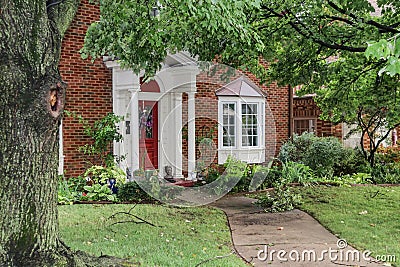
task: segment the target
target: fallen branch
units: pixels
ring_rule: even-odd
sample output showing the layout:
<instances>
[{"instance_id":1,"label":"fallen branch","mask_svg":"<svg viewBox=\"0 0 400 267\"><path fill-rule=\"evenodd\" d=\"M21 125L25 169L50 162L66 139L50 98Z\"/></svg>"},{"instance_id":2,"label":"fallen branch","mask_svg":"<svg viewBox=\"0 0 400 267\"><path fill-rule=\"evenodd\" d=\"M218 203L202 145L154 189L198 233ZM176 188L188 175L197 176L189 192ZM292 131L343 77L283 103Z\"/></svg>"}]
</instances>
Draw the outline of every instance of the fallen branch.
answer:
<instances>
[{"instance_id":1,"label":"fallen branch","mask_svg":"<svg viewBox=\"0 0 400 267\"><path fill-rule=\"evenodd\" d=\"M130 208L128 212L123 212L125 211L115 213L108 218L106 219L109 220L113 219L117 217L117 215L126 215L134 218L137 220L131 219L133 220L127 220L114 222L107 227L111 227L118 224L129 223L133 223L137 224L144 223L150 225L154 227L160 227L156 225L136 215L131 213L134 208L135 208L137 204L136 204L131 208ZM111 229L111 231L115 233L116 232Z\"/></svg>"}]
</instances>

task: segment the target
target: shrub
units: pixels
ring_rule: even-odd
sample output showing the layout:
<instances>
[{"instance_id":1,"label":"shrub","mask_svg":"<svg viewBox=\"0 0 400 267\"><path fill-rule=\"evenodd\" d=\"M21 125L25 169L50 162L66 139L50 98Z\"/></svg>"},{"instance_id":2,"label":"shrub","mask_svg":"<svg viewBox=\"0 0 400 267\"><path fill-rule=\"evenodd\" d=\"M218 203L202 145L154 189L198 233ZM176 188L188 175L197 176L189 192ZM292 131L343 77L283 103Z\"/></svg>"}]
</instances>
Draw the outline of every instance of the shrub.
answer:
<instances>
[{"instance_id":1,"label":"shrub","mask_svg":"<svg viewBox=\"0 0 400 267\"><path fill-rule=\"evenodd\" d=\"M165 201L175 199L184 189L184 187L176 185L172 185L164 179L159 179L158 172L149 172L149 177L144 179L137 180L135 182L140 191L136 191L139 195L139 199L144 200L150 200L155 201L155 199L162 201ZM136 189L136 186L130 186Z\"/></svg>"},{"instance_id":2,"label":"shrub","mask_svg":"<svg viewBox=\"0 0 400 267\"><path fill-rule=\"evenodd\" d=\"M100 201L104 200L109 201L117 201L117 200L116 196L112 193L111 189L106 185L95 184L91 186L85 186L84 188L87 192L87 194L84 198L82 195L81 199L83 200Z\"/></svg>"},{"instance_id":3,"label":"shrub","mask_svg":"<svg viewBox=\"0 0 400 267\"><path fill-rule=\"evenodd\" d=\"M210 183L216 180L220 176L223 171L219 168L214 166L210 166L206 168L205 169L201 174L201 178L203 178L206 183Z\"/></svg>"},{"instance_id":4,"label":"shrub","mask_svg":"<svg viewBox=\"0 0 400 267\"><path fill-rule=\"evenodd\" d=\"M351 148L343 148L339 157L339 161L335 163L334 167L334 175L337 176L352 174L357 173L370 173L371 169L369 164L362 154L361 150L358 148L353 149Z\"/></svg>"},{"instance_id":5,"label":"shrub","mask_svg":"<svg viewBox=\"0 0 400 267\"><path fill-rule=\"evenodd\" d=\"M58 204L65 205L69 204L70 205L71 205L76 201L80 199L82 193L76 191L71 188L67 181L63 180L61 181L59 181L58 190Z\"/></svg>"},{"instance_id":6,"label":"shrub","mask_svg":"<svg viewBox=\"0 0 400 267\"><path fill-rule=\"evenodd\" d=\"M313 169L317 176L324 177L328 177L333 176L333 166L339 162L341 153L344 148L338 139L334 137L326 137L324 138L316 138L315 142L312 143L306 152L303 158L303 163L307 165Z\"/></svg>"},{"instance_id":7,"label":"shrub","mask_svg":"<svg viewBox=\"0 0 400 267\"><path fill-rule=\"evenodd\" d=\"M287 162L282 165L282 169L281 173L282 179L286 180L289 183L299 183L302 185L308 185L315 182L317 180L311 168L308 166L301 163L293 162Z\"/></svg>"},{"instance_id":8,"label":"shrub","mask_svg":"<svg viewBox=\"0 0 400 267\"><path fill-rule=\"evenodd\" d=\"M62 175L60 177L58 187L58 204L62 204L63 205L68 204L72 204L76 201L80 200L81 197L84 190L84 186L86 186L86 181L83 177L69 178L68 180L64 180Z\"/></svg>"},{"instance_id":9,"label":"shrub","mask_svg":"<svg viewBox=\"0 0 400 267\"><path fill-rule=\"evenodd\" d=\"M233 188L230 192L244 192L248 191L252 180L258 177L259 175L261 180L262 179L260 170L262 168L261 165L251 164L246 164L244 168L244 170L242 176L238 182ZM256 175L256 177L253 176Z\"/></svg>"},{"instance_id":10,"label":"shrub","mask_svg":"<svg viewBox=\"0 0 400 267\"><path fill-rule=\"evenodd\" d=\"M241 184L240 181L242 179L246 179L245 174L247 167L247 163L241 161L233 157L228 156L226 163L224 165L225 170L222 174L217 176L213 175L211 179L207 179L212 183L213 192L218 195L224 192L228 192L231 187L231 192L239 192L240 188L243 188L249 182L244 180ZM235 189L235 186L238 184L240 185Z\"/></svg>"},{"instance_id":11,"label":"shrub","mask_svg":"<svg viewBox=\"0 0 400 267\"><path fill-rule=\"evenodd\" d=\"M124 201L132 201L137 202L150 200L154 199L149 195L135 182L128 182L119 187L119 189L117 195L119 200Z\"/></svg>"},{"instance_id":12,"label":"shrub","mask_svg":"<svg viewBox=\"0 0 400 267\"><path fill-rule=\"evenodd\" d=\"M398 162L393 162L391 163L377 164L372 171L372 173L373 181L378 184L399 184L400 182L400 163Z\"/></svg>"},{"instance_id":13,"label":"shrub","mask_svg":"<svg viewBox=\"0 0 400 267\"><path fill-rule=\"evenodd\" d=\"M308 166L313 170L315 175L321 177L333 177L334 174L348 174L361 171L365 171L367 165L361 154L357 153L351 149L344 148L341 142L336 137L317 137L311 133L304 133L301 135L294 135L289 141L282 145L278 158L284 163L290 162L290 161L304 164Z\"/></svg>"},{"instance_id":14,"label":"shrub","mask_svg":"<svg viewBox=\"0 0 400 267\"><path fill-rule=\"evenodd\" d=\"M111 152L112 150L113 142L118 142L122 141L123 137L119 130L118 123L123 120L123 116L118 116L113 113L109 113L105 116L99 120L95 121L92 126L86 119L74 112L65 111L65 115L78 119L80 123L82 123L84 132L88 137L92 139L92 142L79 147L79 151L80 151L86 155L92 157L100 162L100 165L112 166L115 161L119 162L125 157L118 157Z\"/></svg>"},{"instance_id":15,"label":"shrub","mask_svg":"<svg viewBox=\"0 0 400 267\"><path fill-rule=\"evenodd\" d=\"M84 186L86 186L86 179L81 176L77 176L79 177L73 177L69 178L66 180L69 187L71 189L78 192L83 192L84 190Z\"/></svg>"},{"instance_id":16,"label":"shrub","mask_svg":"<svg viewBox=\"0 0 400 267\"><path fill-rule=\"evenodd\" d=\"M278 156L279 160L284 163L289 161L296 162L303 162L304 156L307 152L312 144L316 141L318 137L317 137L312 133L305 132L301 135L294 134L292 138L287 142L282 145Z\"/></svg>"},{"instance_id":17,"label":"shrub","mask_svg":"<svg viewBox=\"0 0 400 267\"><path fill-rule=\"evenodd\" d=\"M380 147L378 150L376 155L375 156L375 162L378 163L378 162L383 163L400 162L400 146L392 146L390 147Z\"/></svg>"},{"instance_id":18,"label":"shrub","mask_svg":"<svg viewBox=\"0 0 400 267\"><path fill-rule=\"evenodd\" d=\"M273 187L274 183L280 179L281 179L282 174L282 170L280 166L271 166L273 167L260 166L254 175L254 179L256 180L260 180L264 179L262 183L259 188L261 190Z\"/></svg>"},{"instance_id":19,"label":"shrub","mask_svg":"<svg viewBox=\"0 0 400 267\"><path fill-rule=\"evenodd\" d=\"M86 170L86 171L83 176L88 176L92 179L94 183L104 184L108 182L108 180L113 179L115 179L116 183L116 186L119 187L126 182L126 175L124 171L120 168L115 165L109 166L111 167L106 167L95 165Z\"/></svg>"}]
</instances>

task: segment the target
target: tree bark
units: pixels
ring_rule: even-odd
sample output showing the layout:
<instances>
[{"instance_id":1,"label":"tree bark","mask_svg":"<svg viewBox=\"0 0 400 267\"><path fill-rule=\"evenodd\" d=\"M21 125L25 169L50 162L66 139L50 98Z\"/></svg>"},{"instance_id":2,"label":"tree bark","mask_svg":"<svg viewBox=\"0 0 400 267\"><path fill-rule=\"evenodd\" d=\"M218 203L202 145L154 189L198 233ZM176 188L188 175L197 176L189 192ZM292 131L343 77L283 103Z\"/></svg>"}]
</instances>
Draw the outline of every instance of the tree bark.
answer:
<instances>
[{"instance_id":1,"label":"tree bark","mask_svg":"<svg viewBox=\"0 0 400 267\"><path fill-rule=\"evenodd\" d=\"M59 239L57 207L57 198L58 135L59 123L62 115L64 103L65 86L58 71L58 66L62 36L73 18L80 0L63 0L47 8L51 1L37 0L0 0L0 145L0 220L1 224L0 239L0 266L67 266L74 261L72 257Z\"/></svg>"}]
</instances>

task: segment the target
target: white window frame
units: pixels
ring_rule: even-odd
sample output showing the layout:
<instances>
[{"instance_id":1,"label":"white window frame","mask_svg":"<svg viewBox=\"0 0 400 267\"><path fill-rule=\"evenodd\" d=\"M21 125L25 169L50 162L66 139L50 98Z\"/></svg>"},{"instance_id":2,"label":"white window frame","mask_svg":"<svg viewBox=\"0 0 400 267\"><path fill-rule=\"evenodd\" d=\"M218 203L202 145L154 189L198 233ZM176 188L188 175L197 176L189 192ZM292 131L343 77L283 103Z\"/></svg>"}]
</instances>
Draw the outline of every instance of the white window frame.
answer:
<instances>
[{"instance_id":1,"label":"white window frame","mask_svg":"<svg viewBox=\"0 0 400 267\"><path fill-rule=\"evenodd\" d=\"M218 163L223 165L229 154L243 161L250 163L261 163L265 162L265 97L246 97L224 96L220 96L218 100ZM245 146L242 142L242 129L243 125L242 118L242 104L256 104L257 106L257 146ZM235 144L232 146L223 146L223 104L235 104L235 110L236 114L235 121Z\"/></svg>"},{"instance_id":2,"label":"white window frame","mask_svg":"<svg viewBox=\"0 0 400 267\"><path fill-rule=\"evenodd\" d=\"M217 136L220 136L220 138L219 142L221 142L221 147L226 148L236 148L238 140L237 141L238 135L238 123L237 119L238 105L237 101L224 101L223 103L222 101L218 111L219 113L219 120L221 128L221 133ZM235 141L233 145L229 146L225 146L223 141L224 133L224 127L223 116L224 116L223 112L224 108L222 107L226 104L227 105L233 104L235 108L235 112L234 131L234 137ZM229 122L228 125L230 124ZM228 135L229 137L229 132Z\"/></svg>"}]
</instances>

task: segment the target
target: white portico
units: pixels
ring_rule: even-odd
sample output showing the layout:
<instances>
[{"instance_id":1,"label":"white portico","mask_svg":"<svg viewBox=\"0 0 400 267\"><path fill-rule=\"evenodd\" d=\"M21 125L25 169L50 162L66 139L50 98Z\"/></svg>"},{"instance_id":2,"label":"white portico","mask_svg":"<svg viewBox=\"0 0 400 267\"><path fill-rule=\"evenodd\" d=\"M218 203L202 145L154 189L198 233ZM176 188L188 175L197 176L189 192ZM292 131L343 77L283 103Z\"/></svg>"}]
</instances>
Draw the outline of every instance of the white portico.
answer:
<instances>
[{"instance_id":1,"label":"white portico","mask_svg":"<svg viewBox=\"0 0 400 267\"><path fill-rule=\"evenodd\" d=\"M195 108L196 76L199 72L196 62L185 53L181 52L173 55L168 55L164 62L162 69L154 75L154 80L148 83L141 83L141 75L137 75L130 70L122 69L117 61L105 60L106 67L112 69L113 79L113 112L117 115L123 116L124 120L118 125L123 136L123 141L114 145L114 153L119 156L125 156L125 160L120 164L122 169L129 168L134 171L141 169L159 169L163 176L166 164L172 167L174 177L183 179L182 158L182 126L187 124L188 132L188 174L195 172ZM182 95L187 93L188 105L187 111L182 109ZM183 112L187 112L187 121L183 122Z\"/></svg>"}]
</instances>

